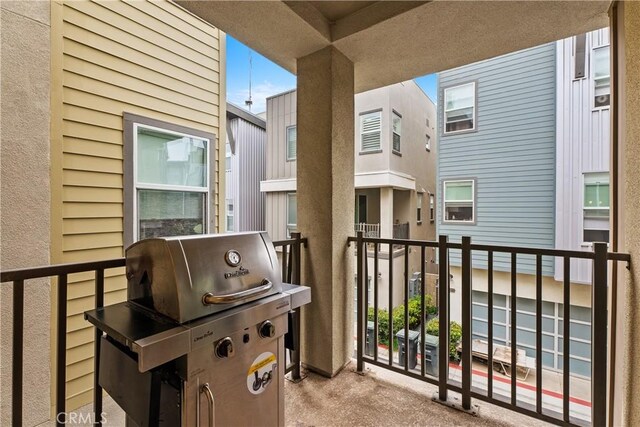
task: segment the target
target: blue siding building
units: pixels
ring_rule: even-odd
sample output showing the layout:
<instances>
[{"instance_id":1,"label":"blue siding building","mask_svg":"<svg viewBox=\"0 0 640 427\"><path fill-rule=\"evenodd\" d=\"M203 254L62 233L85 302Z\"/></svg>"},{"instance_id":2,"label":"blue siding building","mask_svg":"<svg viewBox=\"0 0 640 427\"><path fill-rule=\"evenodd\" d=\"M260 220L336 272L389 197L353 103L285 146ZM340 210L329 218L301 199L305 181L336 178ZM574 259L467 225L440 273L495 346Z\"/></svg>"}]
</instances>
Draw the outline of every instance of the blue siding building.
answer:
<instances>
[{"instance_id":1,"label":"blue siding building","mask_svg":"<svg viewBox=\"0 0 640 427\"><path fill-rule=\"evenodd\" d=\"M451 242L459 242L462 236L471 236L472 243L591 251L591 242L608 238L608 155L609 103L608 30L604 29L439 73L438 97L438 234L446 234ZM494 326L494 344L510 345L511 302L515 297L517 346L526 351L528 357L535 357L536 278L534 256L517 256L516 295L511 295L511 255L495 253L494 258ZM570 371L574 376L589 377L591 369L591 329L590 264L576 260L571 269ZM542 364L548 370L562 369L563 323L562 265L550 257L543 257ZM472 270L472 334L475 339L488 339L488 297L486 254L474 254ZM461 283L460 252L450 251L451 289L451 319L460 320L461 292L455 292Z\"/></svg>"},{"instance_id":2,"label":"blue siding building","mask_svg":"<svg viewBox=\"0 0 640 427\"><path fill-rule=\"evenodd\" d=\"M472 242L553 248L555 241L555 135L556 53L555 42L525 50L440 73L439 78L438 115L440 146L438 169L439 194L438 199L438 214L439 234L448 235L451 241L459 241L462 235L472 235ZM471 182L473 199L465 207L472 210L472 219L457 217L454 211L462 209L456 193L461 182ZM511 263L506 256L496 255L495 269L508 271ZM534 260L523 259L518 265L518 271L532 273L535 269ZM553 275L553 260L545 258L543 266L544 275ZM474 260L474 266L486 266L486 260L477 256ZM472 124L450 126L470 116ZM461 95L455 92L457 88L466 85L470 90ZM452 263L459 264L458 256L452 252Z\"/></svg>"}]
</instances>

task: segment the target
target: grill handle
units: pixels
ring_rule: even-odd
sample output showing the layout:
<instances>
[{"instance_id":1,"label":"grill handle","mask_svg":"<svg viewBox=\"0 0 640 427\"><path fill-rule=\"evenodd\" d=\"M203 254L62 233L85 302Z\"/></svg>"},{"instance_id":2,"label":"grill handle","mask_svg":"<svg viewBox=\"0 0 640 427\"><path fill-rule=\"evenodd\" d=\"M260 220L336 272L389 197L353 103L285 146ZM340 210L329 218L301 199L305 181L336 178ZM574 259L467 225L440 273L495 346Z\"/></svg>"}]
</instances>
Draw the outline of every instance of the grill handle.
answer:
<instances>
[{"instance_id":1,"label":"grill handle","mask_svg":"<svg viewBox=\"0 0 640 427\"><path fill-rule=\"evenodd\" d=\"M202 298L203 305L222 304L236 302L245 299L264 293L270 290L273 286L272 282L265 278L261 282L260 286L246 290L228 294L220 295L215 295L211 293L205 293Z\"/></svg>"},{"instance_id":2,"label":"grill handle","mask_svg":"<svg viewBox=\"0 0 640 427\"><path fill-rule=\"evenodd\" d=\"M209 403L208 420L208 427L214 427L214 420L215 404L213 395L210 387L208 383L206 383L200 388L200 393L204 393ZM198 426L200 426L200 417L198 412Z\"/></svg>"}]
</instances>

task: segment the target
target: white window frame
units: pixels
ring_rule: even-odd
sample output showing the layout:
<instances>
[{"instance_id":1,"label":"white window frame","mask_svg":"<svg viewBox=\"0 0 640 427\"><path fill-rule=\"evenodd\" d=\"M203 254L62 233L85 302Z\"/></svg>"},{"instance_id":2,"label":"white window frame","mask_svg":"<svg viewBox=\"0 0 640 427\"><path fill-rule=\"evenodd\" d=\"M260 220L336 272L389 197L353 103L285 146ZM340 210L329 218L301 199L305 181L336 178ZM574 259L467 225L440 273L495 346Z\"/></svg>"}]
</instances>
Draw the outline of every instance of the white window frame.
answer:
<instances>
[{"instance_id":1,"label":"white window frame","mask_svg":"<svg viewBox=\"0 0 640 427\"><path fill-rule=\"evenodd\" d=\"M402 115L396 111L392 109L391 125L392 137L391 141L392 145L392 152L396 154L400 154L402 146L402 136L401 138L402 130ZM395 147L395 140L396 134L398 139L398 148ZM396 130L394 125L396 119L398 120L398 126Z\"/></svg>"},{"instance_id":2,"label":"white window frame","mask_svg":"<svg viewBox=\"0 0 640 427\"><path fill-rule=\"evenodd\" d=\"M476 179L450 179L448 180L443 180L442 191L442 223L467 224L472 225L476 224ZM471 182L472 186L472 196L471 200L463 200L463 202L471 202L472 206L472 221L458 220L446 220L446 208L447 204L446 195L446 185L449 183L454 183L456 182Z\"/></svg>"},{"instance_id":3,"label":"white window frame","mask_svg":"<svg viewBox=\"0 0 640 427\"><path fill-rule=\"evenodd\" d=\"M429 205L430 214L429 212L430 217L430 221L432 224L435 220L435 194L431 193L429 193L429 201L430 207Z\"/></svg>"},{"instance_id":4,"label":"white window frame","mask_svg":"<svg viewBox=\"0 0 640 427\"><path fill-rule=\"evenodd\" d=\"M597 110L610 109L611 101L611 70L609 66L609 75L596 79L595 72L596 72L595 65L595 56L597 51L605 50L609 50L609 58L611 54L610 45L605 45L596 47L591 50L591 57L592 59L591 64L592 82L591 89L592 93L591 100L592 110L596 111ZM597 80L607 79L605 78L609 78L609 83L608 87L609 103L608 105L598 106L595 105L595 100L596 84Z\"/></svg>"},{"instance_id":5,"label":"white window frame","mask_svg":"<svg viewBox=\"0 0 640 427\"><path fill-rule=\"evenodd\" d=\"M450 135L460 133L471 132L476 131L477 127L477 97L476 82L472 81L448 87L444 89L443 98L443 135ZM473 125L472 128L453 131L447 131L447 113L450 111L456 111L454 110L447 110L446 106L447 104L447 92L468 85L472 86L473 99L472 112L472 121Z\"/></svg>"},{"instance_id":6,"label":"white window frame","mask_svg":"<svg viewBox=\"0 0 640 427\"><path fill-rule=\"evenodd\" d=\"M382 110L377 110L373 111L365 112L359 114L359 137L360 141L359 144L361 153L374 153L382 151ZM377 130L364 131L362 125L364 116L370 115L374 114L378 115L379 121L379 126ZM379 142L377 147L365 149L363 146L363 142L362 140L364 134L372 134L377 132L379 136Z\"/></svg>"},{"instance_id":7,"label":"white window frame","mask_svg":"<svg viewBox=\"0 0 640 427\"><path fill-rule=\"evenodd\" d=\"M611 190L611 178L608 172L585 172L582 176L582 238L583 242L581 246L585 247L589 247L593 245L593 242L584 240L584 232L587 228L585 227L587 216L585 215L588 210L607 210L608 214L606 217L608 228L588 228L590 230L607 230L609 233L609 241L611 238L611 210L610 205L605 208L599 207L589 208L585 207L585 195L588 176L601 175L607 175L607 184ZM598 219L605 220L605 217L599 217Z\"/></svg>"},{"instance_id":8,"label":"white window frame","mask_svg":"<svg viewBox=\"0 0 640 427\"><path fill-rule=\"evenodd\" d=\"M228 141L225 145L225 171L227 172L231 172L231 164L232 154L231 146L229 142Z\"/></svg>"},{"instance_id":9,"label":"white window frame","mask_svg":"<svg viewBox=\"0 0 640 427\"><path fill-rule=\"evenodd\" d=\"M210 179L211 169L210 151L212 142L211 139L186 133L179 132L160 127L134 122L132 127L133 135L133 175L132 179L133 197L132 205L133 221L133 242L139 241L138 194L139 190L176 191L183 192L195 192L204 194L203 211L203 219L204 225L202 234L209 233L210 215L209 205L211 197ZM146 183L138 181L138 129L146 129L162 133L174 135L180 137L187 137L206 141L206 150L205 154L206 164L206 176L205 180L206 186L202 187L186 186L163 184Z\"/></svg>"},{"instance_id":10,"label":"white window frame","mask_svg":"<svg viewBox=\"0 0 640 427\"><path fill-rule=\"evenodd\" d=\"M297 160L297 125L291 125L293 126L288 126L286 129L285 135L286 141L285 147L286 153L286 160L289 161L293 161ZM292 142L289 137L290 133L290 131L296 132L295 133L295 141L294 139L293 143L295 146L295 151L294 149L295 154L292 158L289 154L289 151L290 153L289 147Z\"/></svg>"},{"instance_id":11,"label":"white window frame","mask_svg":"<svg viewBox=\"0 0 640 427\"><path fill-rule=\"evenodd\" d=\"M235 206L234 199L226 199L226 205L225 203L226 213L226 217L225 226L226 232L234 232L236 227L235 226ZM233 229L229 230L229 218L232 218L233 222ZM230 205L232 209L228 209Z\"/></svg>"},{"instance_id":12,"label":"white window frame","mask_svg":"<svg viewBox=\"0 0 640 427\"><path fill-rule=\"evenodd\" d=\"M291 232L297 229L297 209L296 212L296 223L290 223L289 212L290 197L292 197L292 196L296 198L296 208L297 206L297 193L293 192L289 192L291 193L286 193L286 229L286 235L287 239L291 238Z\"/></svg>"},{"instance_id":13,"label":"white window frame","mask_svg":"<svg viewBox=\"0 0 640 427\"><path fill-rule=\"evenodd\" d=\"M422 216L422 209L424 197L424 192L417 192L416 197L416 220L418 225L422 224L423 221Z\"/></svg>"},{"instance_id":14,"label":"white window frame","mask_svg":"<svg viewBox=\"0 0 640 427\"><path fill-rule=\"evenodd\" d=\"M425 147L426 151L430 152L431 150L431 137L427 134L425 134L426 138L426 140Z\"/></svg>"}]
</instances>

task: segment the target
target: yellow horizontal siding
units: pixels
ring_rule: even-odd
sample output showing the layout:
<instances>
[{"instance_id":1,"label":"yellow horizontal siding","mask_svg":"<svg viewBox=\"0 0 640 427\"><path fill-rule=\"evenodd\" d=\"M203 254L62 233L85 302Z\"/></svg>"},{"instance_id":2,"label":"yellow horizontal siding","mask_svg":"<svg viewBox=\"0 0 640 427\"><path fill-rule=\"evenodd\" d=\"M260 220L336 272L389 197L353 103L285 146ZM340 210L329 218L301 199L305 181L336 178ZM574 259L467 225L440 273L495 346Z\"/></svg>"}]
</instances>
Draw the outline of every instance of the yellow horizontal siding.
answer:
<instances>
[{"instance_id":1,"label":"yellow horizontal siding","mask_svg":"<svg viewBox=\"0 0 640 427\"><path fill-rule=\"evenodd\" d=\"M194 16L189 12L168 2L156 1L140 1L129 3L134 7L152 16L156 17L179 32L184 33L197 40L201 40L203 44L217 46L219 37L219 33L213 30L211 25ZM184 26L185 21L189 24L188 28Z\"/></svg>"},{"instance_id":2,"label":"yellow horizontal siding","mask_svg":"<svg viewBox=\"0 0 640 427\"><path fill-rule=\"evenodd\" d=\"M79 154L83 155L117 159L123 159L123 151L122 146L114 144L105 144L102 142L94 141L71 137L66 137L64 140L63 152L68 153Z\"/></svg>"},{"instance_id":3,"label":"yellow horizontal siding","mask_svg":"<svg viewBox=\"0 0 640 427\"><path fill-rule=\"evenodd\" d=\"M84 376L93 371L93 357L87 359L73 364L67 367L66 376L67 381ZM91 334L95 333L90 329Z\"/></svg>"},{"instance_id":4,"label":"yellow horizontal siding","mask_svg":"<svg viewBox=\"0 0 640 427\"><path fill-rule=\"evenodd\" d=\"M71 285L75 284L90 281L94 281L95 273L91 271L87 271L85 272L69 274L68 279L68 283ZM109 278L122 276L124 273L124 267L119 267L117 268L113 268L106 270L104 274L105 278Z\"/></svg>"},{"instance_id":5,"label":"yellow horizontal siding","mask_svg":"<svg viewBox=\"0 0 640 427\"><path fill-rule=\"evenodd\" d=\"M121 203L85 203L67 202L63 204L63 218L104 218L123 217L123 207Z\"/></svg>"},{"instance_id":6,"label":"yellow horizontal siding","mask_svg":"<svg viewBox=\"0 0 640 427\"><path fill-rule=\"evenodd\" d=\"M122 190L110 188L100 188L98 189L90 187L78 187L68 186L63 189L63 202L98 202L123 203L123 195ZM104 228L104 224L100 224L100 229ZM96 233L99 229L95 229Z\"/></svg>"},{"instance_id":7,"label":"yellow horizontal siding","mask_svg":"<svg viewBox=\"0 0 640 427\"><path fill-rule=\"evenodd\" d=\"M88 310L94 309L95 305L94 297L92 295L87 297L78 298L68 302L67 311L69 316L81 314ZM105 293L105 305L109 305L123 301L126 297L126 289L120 289L113 291ZM72 342L68 343L69 347L73 347L74 346Z\"/></svg>"},{"instance_id":8,"label":"yellow horizontal siding","mask_svg":"<svg viewBox=\"0 0 640 427\"><path fill-rule=\"evenodd\" d=\"M118 174L123 172L123 161L119 159L112 159L93 156L88 156L69 153L64 153L63 160L63 168L69 170L100 172Z\"/></svg>"},{"instance_id":9,"label":"yellow horizontal siding","mask_svg":"<svg viewBox=\"0 0 640 427\"><path fill-rule=\"evenodd\" d=\"M73 348L93 340L95 332L95 329L87 321L87 327L85 328L76 330L68 333L67 338L66 349L69 350ZM67 378L76 378L79 376L84 375L88 372L86 370L82 370L78 371L75 373L66 372ZM78 362L76 364L72 364L72 366L77 364ZM83 310L83 312L87 310Z\"/></svg>"},{"instance_id":10,"label":"yellow horizontal siding","mask_svg":"<svg viewBox=\"0 0 640 427\"><path fill-rule=\"evenodd\" d=\"M165 104L164 107L173 107L166 110L160 109L157 105L143 106L134 103L129 100L121 101L117 99L108 98L109 95L102 95L67 87L65 87L63 91L66 103L85 108L110 114L121 114L123 110L127 112L143 116L156 118L160 120L184 126L201 129L207 132L216 133L219 118L206 115L202 115L200 119L205 121L198 121L198 118L194 118L191 112L185 115L184 109L171 104Z\"/></svg>"},{"instance_id":11,"label":"yellow horizontal siding","mask_svg":"<svg viewBox=\"0 0 640 427\"><path fill-rule=\"evenodd\" d=\"M166 100L159 97L129 90L124 88L68 72L64 72L64 88L72 88L81 91L91 93L98 96L128 104L130 103L153 109L165 111L176 116L189 117L193 120L216 127L218 126L218 116L219 111L218 106L212 105L207 106L208 110L199 109L200 105L187 105L176 103L172 99ZM93 139L88 136L87 139Z\"/></svg>"},{"instance_id":12,"label":"yellow horizontal siding","mask_svg":"<svg viewBox=\"0 0 640 427\"><path fill-rule=\"evenodd\" d=\"M99 188L116 188L123 189L123 178L122 174L113 174L94 172L71 170L65 170L63 176L63 186L87 186Z\"/></svg>"},{"instance_id":13,"label":"yellow horizontal siding","mask_svg":"<svg viewBox=\"0 0 640 427\"><path fill-rule=\"evenodd\" d=\"M123 247L104 247L106 248L90 249L81 251L63 252L61 262L64 263L87 262L119 258L123 256ZM99 239L99 236L95 237Z\"/></svg>"},{"instance_id":14,"label":"yellow horizontal siding","mask_svg":"<svg viewBox=\"0 0 640 427\"><path fill-rule=\"evenodd\" d=\"M104 127L100 127L88 124L68 120L64 120L62 124L63 136L67 136L71 137L97 141L102 142L119 145L122 145L122 132Z\"/></svg>"},{"instance_id":15,"label":"yellow horizontal siding","mask_svg":"<svg viewBox=\"0 0 640 427\"><path fill-rule=\"evenodd\" d=\"M146 56L128 46L104 39L92 32L69 24L67 33L63 41L65 54L80 59L90 60L92 62L110 67L115 66L112 62L114 60L132 64L143 69L167 76L179 81L192 82L193 86L213 91L219 82L219 74L218 70L212 70L203 76L184 69L171 62L166 62L150 56Z\"/></svg>"},{"instance_id":16,"label":"yellow horizontal siding","mask_svg":"<svg viewBox=\"0 0 640 427\"><path fill-rule=\"evenodd\" d=\"M78 74L90 75L91 71L98 80L110 79L109 71L129 76L138 80L151 83L157 86L165 87L201 100L210 101L211 91L218 89L218 83L207 80L202 80L203 88L195 86L193 82L177 80L175 76L171 76L153 69L144 68L132 63L107 54L101 53L83 46L69 42L74 49L67 51L64 60L65 68ZM89 52L94 54L89 57Z\"/></svg>"},{"instance_id":17,"label":"yellow horizontal siding","mask_svg":"<svg viewBox=\"0 0 640 427\"><path fill-rule=\"evenodd\" d=\"M87 359L93 357L94 353L93 342L91 341L67 350L67 361L66 359L67 366Z\"/></svg>"},{"instance_id":18,"label":"yellow horizontal siding","mask_svg":"<svg viewBox=\"0 0 640 427\"><path fill-rule=\"evenodd\" d=\"M63 104L62 116L64 120L69 120L98 127L102 127L118 131L122 131L123 123L122 116L117 114L107 113L70 104Z\"/></svg>"},{"instance_id":19,"label":"yellow horizontal siding","mask_svg":"<svg viewBox=\"0 0 640 427\"><path fill-rule=\"evenodd\" d=\"M137 52L175 66L205 78L211 79L211 75L212 71L220 71L216 68L209 68L196 62L167 50L162 45L139 38L127 31L114 27L87 14L79 12L68 7L69 14L65 14L65 19L64 36L79 41L83 39L79 35L84 33L80 30L85 30L101 36L104 39L110 40L121 45L123 49L133 49ZM75 6L79 8L83 8L94 3L84 2L70 2ZM217 59L217 51L213 51Z\"/></svg>"},{"instance_id":20,"label":"yellow horizontal siding","mask_svg":"<svg viewBox=\"0 0 640 427\"><path fill-rule=\"evenodd\" d=\"M74 315L68 316L67 321L67 330L69 334L75 331L81 330L87 327L88 323L84 318L83 314ZM78 345L74 346L75 347Z\"/></svg>"},{"instance_id":21,"label":"yellow horizontal siding","mask_svg":"<svg viewBox=\"0 0 640 427\"><path fill-rule=\"evenodd\" d=\"M115 233L86 234L77 234L65 236L63 249L67 252L110 247L122 247L123 243L122 233Z\"/></svg>"},{"instance_id":22,"label":"yellow horizontal siding","mask_svg":"<svg viewBox=\"0 0 640 427\"><path fill-rule=\"evenodd\" d=\"M220 32L169 1L101 2L86 1L63 3L61 21L56 27L62 51L57 63L63 68L57 73L61 90L59 125L62 152L58 158L61 163L53 166L62 170L60 194L60 251L54 262L83 262L123 257L124 181L123 113L127 112L219 135L221 83ZM84 319L83 312L94 308L95 273L88 272L69 275L68 282L67 323L67 410L90 402L93 384L93 350L94 328ZM126 299L126 280L123 267L105 271L105 305L116 303ZM215 177L214 188L219 188L218 160L210 168ZM212 215L218 216L219 197L215 193ZM217 140L216 154L219 159L220 147Z\"/></svg>"},{"instance_id":23,"label":"yellow horizontal siding","mask_svg":"<svg viewBox=\"0 0 640 427\"><path fill-rule=\"evenodd\" d=\"M215 112L218 106L203 94L202 99L198 99L190 95L183 94L178 90L173 90L169 87L163 86L159 83L151 83L111 70L89 63L81 63L81 61L74 58L66 58L65 62L71 63L65 71L65 86L68 81L69 86L76 87L82 84L77 80L86 79L90 79L86 84L94 84L94 81L101 82L116 86L121 89L134 92L167 102L180 105L190 105L193 109L207 113Z\"/></svg>"},{"instance_id":24,"label":"yellow horizontal siding","mask_svg":"<svg viewBox=\"0 0 640 427\"><path fill-rule=\"evenodd\" d=\"M92 389L93 383L93 376L90 372L77 378L69 379L67 381L67 389L68 394L71 397L82 392Z\"/></svg>"},{"instance_id":25,"label":"yellow horizontal siding","mask_svg":"<svg viewBox=\"0 0 640 427\"><path fill-rule=\"evenodd\" d=\"M68 299L74 299L87 297L89 296L93 298L94 295L95 285L93 278L90 279L70 284L68 290ZM111 277L105 277L104 286L106 292L111 292L126 288L126 280L121 271L119 275Z\"/></svg>"},{"instance_id":26,"label":"yellow horizontal siding","mask_svg":"<svg viewBox=\"0 0 640 427\"><path fill-rule=\"evenodd\" d=\"M203 66L213 69L218 69L217 52L212 45L207 45L178 31L172 30L161 32L156 28L166 28L163 22L156 18L146 14L133 7L130 3L110 1L95 4L109 10L109 12L101 11L102 19L112 26L124 29L130 34L144 40L152 40L168 51L188 59L197 61Z\"/></svg>"}]
</instances>

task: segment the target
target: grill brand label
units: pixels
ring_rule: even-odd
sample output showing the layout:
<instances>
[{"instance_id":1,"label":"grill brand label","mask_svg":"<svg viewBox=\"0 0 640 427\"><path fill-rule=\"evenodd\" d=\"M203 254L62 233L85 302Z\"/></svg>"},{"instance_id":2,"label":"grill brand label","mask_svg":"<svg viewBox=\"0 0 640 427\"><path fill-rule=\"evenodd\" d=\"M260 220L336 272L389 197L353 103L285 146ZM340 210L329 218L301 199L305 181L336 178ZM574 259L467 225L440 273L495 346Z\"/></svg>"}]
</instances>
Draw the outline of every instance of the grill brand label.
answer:
<instances>
[{"instance_id":1,"label":"grill brand label","mask_svg":"<svg viewBox=\"0 0 640 427\"><path fill-rule=\"evenodd\" d=\"M263 393L266 388L272 381L273 377L277 375L277 359L274 353L268 352L264 352L257 357L249 368L247 376L247 388L250 393L255 395Z\"/></svg>"},{"instance_id":2,"label":"grill brand label","mask_svg":"<svg viewBox=\"0 0 640 427\"><path fill-rule=\"evenodd\" d=\"M241 266L239 269L233 272L228 272L224 274L225 279L240 277L246 275L247 275L251 272L249 270Z\"/></svg>"}]
</instances>

